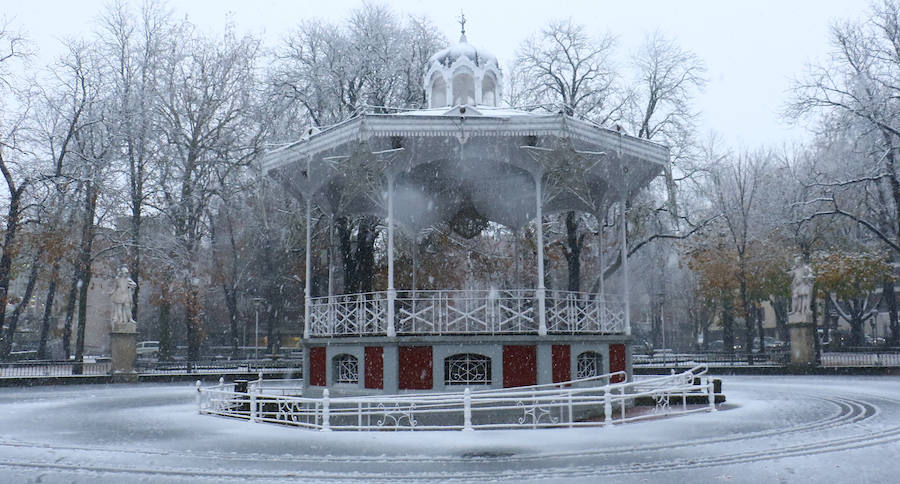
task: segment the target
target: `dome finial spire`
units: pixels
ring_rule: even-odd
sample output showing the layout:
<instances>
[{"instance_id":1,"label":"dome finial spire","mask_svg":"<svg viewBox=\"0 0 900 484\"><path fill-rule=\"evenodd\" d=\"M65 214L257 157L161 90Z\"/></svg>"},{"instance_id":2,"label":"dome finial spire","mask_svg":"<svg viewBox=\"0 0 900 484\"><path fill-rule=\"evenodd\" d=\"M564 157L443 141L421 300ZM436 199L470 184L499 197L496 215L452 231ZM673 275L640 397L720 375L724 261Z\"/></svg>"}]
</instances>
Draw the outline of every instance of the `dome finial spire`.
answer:
<instances>
[{"instance_id":1,"label":"dome finial spire","mask_svg":"<svg viewBox=\"0 0 900 484\"><path fill-rule=\"evenodd\" d=\"M464 12L461 10L459 19L458 20L461 26L461 31L460 42L466 42L465 29L466 18L465 17Z\"/></svg>"}]
</instances>

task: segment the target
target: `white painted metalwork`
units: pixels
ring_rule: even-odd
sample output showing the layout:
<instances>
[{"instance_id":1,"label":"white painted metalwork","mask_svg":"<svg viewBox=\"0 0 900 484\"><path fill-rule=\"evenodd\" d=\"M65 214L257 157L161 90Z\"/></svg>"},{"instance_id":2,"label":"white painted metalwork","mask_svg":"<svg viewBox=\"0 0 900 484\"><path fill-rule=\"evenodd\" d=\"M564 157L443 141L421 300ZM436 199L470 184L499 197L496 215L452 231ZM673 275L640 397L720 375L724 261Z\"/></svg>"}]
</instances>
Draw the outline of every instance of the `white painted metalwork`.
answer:
<instances>
[{"instance_id":1,"label":"white painted metalwork","mask_svg":"<svg viewBox=\"0 0 900 484\"><path fill-rule=\"evenodd\" d=\"M625 375L621 372L553 384L475 391L469 390L451 393L429 393L330 398L327 388L321 398L307 398L299 394L287 395L278 390L270 391L268 380L264 392L260 381L254 382L248 393L235 392L233 386L222 384L199 389L198 410L201 414L219 415L319 430L461 430L592 426L612 424L669 415L716 410L711 378L703 378L707 368L701 365L682 373L611 385L610 380ZM659 403L653 412L627 412L638 398L653 399ZM708 403L688 406L686 400L690 395ZM668 405L681 399L683 405Z\"/></svg>"},{"instance_id":2,"label":"white painted metalwork","mask_svg":"<svg viewBox=\"0 0 900 484\"><path fill-rule=\"evenodd\" d=\"M312 336L383 335L386 331L388 301L386 292L375 292L310 298L308 321L306 328Z\"/></svg>"},{"instance_id":3,"label":"white painted metalwork","mask_svg":"<svg viewBox=\"0 0 900 484\"><path fill-rule=\"evenodd\" d=\"M388 309L392 307L395 311L393 322L397 334L540 334L539 290L529 289L510 290L471 290L397 291L394 306L389 303L389 292L378 292L311 298L309 304L308 335L318 337L343 336L385 335L389 332L391 320ZM596 294L565 291L546 291L545 319L547 332L553 334L627 334L622 301L602 298Z\"/></svg>"},{"instance_id":4,"label":"white painted metalwork","mask_svg":"<svg viewBox=\"0 0 900 484\"><path fill-rule=\"evenodd\" d=\"M310 338L310 332L311 288L311 220L311 199L307 196L306 204L305 246L305 275L304 298L304 339ZM309 163L307 160L307 173L309 169Z\"/></svg>"},{"instance_id":5,"label":"white painted metalwork","mask_svg":"<svg viewBox=\"0 0 900 484\"><path fill-rule=\"evenodd\" d=\"M394 190L394 178L393 174L387 174L387 209L388 259L387 318L386 333L388 337L396 337L395 320L395 309L396 291L394 285L394 210L393 206Z\"/></svg>"},{"instance_id":6,"label":"white painted metalwork","mask_svg":"<svg viewBox=\"0 0 900 484\"><path fill-rule=\"evenodd\" d=\"M535 183L536 207L536 217L535 217L537 245L537 290L536 290L538 302L538 334L542 336L547 335L546 300L544 257L543 226L543 213L542 174L540 174L534 177Z\"/></svg>"},{"instance_id":7,"label":"white painted metalwork","mask_svg":"<svg viewBox=\"0 0 900 484\"><path fill-rule=\"evenodd\" d=\"M483 355L468 353L463 354L456 354L445 358L445 384L450 385L479 384L491 384L491 359Z\"/></svg>"},{"instance_id":8,"label":"white painted metalwork","mask_svg":"<svg viewBox=\"0 0 900 484\"><path fill-rule=\"evenodd\" d=\"M355 356L347 354L342 354L334 357L334 367L335 383L350 383L355 384L359 382L359 367L358 360Z\"/></svg>"},{"instance_id":9,"label":"white painted metalwork","mask_svg":"<svg viewBox=\"0 0 900 484\"><path fill-rule=\"evenodd\" d=\"M576 357L576 371L575 375L576 379L590 378L591 377L602 374L602 355L598 353L589 351L590 352L583 352Z\"/></svg>"},{"instance_id":10,"label":"white painted metalwork","mask_svg":"<svg viewBox=\"0 0 900 484\"><path fill-rule=\"evenodd\" d=\"M623 199L621 203L621 245L622 275L624 299L623 323L626 334L631 334L630 313L630 289L628 260L627 237L627 205L623 194ZM626 182L627 166L623 173L623 184Z\"/></svg>"}]
</instances>

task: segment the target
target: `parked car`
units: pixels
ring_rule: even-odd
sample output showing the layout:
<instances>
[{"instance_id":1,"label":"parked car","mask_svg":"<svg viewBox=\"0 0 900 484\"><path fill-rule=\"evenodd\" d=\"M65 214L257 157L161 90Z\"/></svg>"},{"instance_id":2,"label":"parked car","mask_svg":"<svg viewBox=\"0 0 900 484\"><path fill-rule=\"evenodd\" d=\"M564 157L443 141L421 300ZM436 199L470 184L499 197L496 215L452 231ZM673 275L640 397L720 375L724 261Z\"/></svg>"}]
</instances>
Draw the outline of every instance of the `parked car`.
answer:
<instances>
[{"instance_id":1,"label":"parked car","mask_svg":"<svg viewBox=\"0 0 900 484\"><path fill-rule=\"evenodd\" d=\"M710 342L707 347L707 351L720 352L726 351L724 342L722 339ZM743 345L735 339L733 346L733 351L737 352L742 350Z\"/></svg>"},{"instance_id":2,"label":"parked car","mask_svg":"<svg viewBox=\"0 0 900 484\"><path fill-rule=\"evenodd\" d=\"M159 351L159 341L142 341L137 344L137 356L147 358L157 358Z\"/></svg>"},{"instance_id":3,"label":"parked car","mask_svg":"<svg viewBox=\"0 0 900 484\"><path fill-rule=\"evenodd\" d=\"M763 342L765 349L770 350L779 350L784 348L785 344L784 342L768 335L763 338ZM758 349L759 345L759 339L755 337L753 345L754 349Z\"/></svg>"}]
</instances>

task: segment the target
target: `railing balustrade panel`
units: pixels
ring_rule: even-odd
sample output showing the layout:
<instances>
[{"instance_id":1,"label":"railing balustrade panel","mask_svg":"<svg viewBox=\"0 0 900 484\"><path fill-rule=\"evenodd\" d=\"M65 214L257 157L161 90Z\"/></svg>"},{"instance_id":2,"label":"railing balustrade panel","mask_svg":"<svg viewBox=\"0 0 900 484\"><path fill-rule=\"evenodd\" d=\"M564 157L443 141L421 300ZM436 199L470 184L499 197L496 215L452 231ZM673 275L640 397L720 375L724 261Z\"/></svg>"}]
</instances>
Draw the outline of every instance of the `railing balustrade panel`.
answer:
<instances>
[{"instance_id":1,"label":"railing balustrade panel","mask_svg":"<svg viewBox=\"0 0 900 484\"><path fill-rule=\"evenodd\" d=\"M395 301L395 328L399 334L533 334L538 331L537 298L535 290L436 290L398 291ZM384 335L387 327L387 298L384 292L311 298L310 303L310 334L314 336L345 336ZM564 291L548 291L546 298L546 318L549 332L559 334L597 333L602 334L624 334L624 304L595 294Z\"/></svg>"}]
</instances>

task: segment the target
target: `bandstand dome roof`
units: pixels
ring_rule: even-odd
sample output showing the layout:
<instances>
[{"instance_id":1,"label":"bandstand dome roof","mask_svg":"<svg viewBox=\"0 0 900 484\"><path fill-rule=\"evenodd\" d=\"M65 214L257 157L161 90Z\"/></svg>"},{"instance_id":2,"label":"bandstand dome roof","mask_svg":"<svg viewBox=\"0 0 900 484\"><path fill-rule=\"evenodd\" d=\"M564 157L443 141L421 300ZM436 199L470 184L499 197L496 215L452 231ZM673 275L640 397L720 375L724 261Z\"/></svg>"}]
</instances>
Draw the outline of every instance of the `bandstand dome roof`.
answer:
<instances>
[{"instance_id":1,"label":"bandstand dome roof","mask_svg":"<svg viewBox=\"0 0 900 484\"><path fill-rule=\"evenodd\" d=\"M463 35L459 43L444 49L431 56L429 60L430 65L436 63L446 67L452 67L454 63L463 58L465 58L479 66L483 66L492 63L498 65L497 59L494 55L487 51L476 47L468 43Z\"/></svg>"},{"instance_id":2,"label":"bandstand dome roof","mask_svg":"<svg viewBox=\"0 0 900 484\"><path fill-rule=\"evenodd\" d=\"M423 87L430 108L451 106L463 104L497 106L501 96L502 78L499 64L496 57L485 50L476 47L469 43L466 38L464 16L461 20L462 29L459 42L438 52L429 58L429 66L425 75Z\"/></svg>"}]
</instances>

